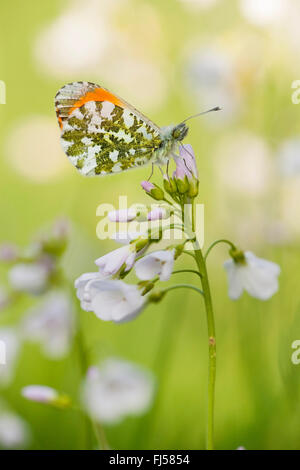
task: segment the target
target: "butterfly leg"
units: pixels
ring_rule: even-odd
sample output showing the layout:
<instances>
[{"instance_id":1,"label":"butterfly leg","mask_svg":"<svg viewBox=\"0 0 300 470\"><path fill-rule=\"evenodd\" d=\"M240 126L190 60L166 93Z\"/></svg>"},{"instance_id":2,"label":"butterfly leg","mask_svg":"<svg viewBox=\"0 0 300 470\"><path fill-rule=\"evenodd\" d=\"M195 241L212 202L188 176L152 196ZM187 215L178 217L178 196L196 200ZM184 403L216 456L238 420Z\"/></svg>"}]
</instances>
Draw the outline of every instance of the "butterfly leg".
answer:
<instances>
[{"instance_id":1,"label":"butterfly leg","mask_svg":"<svg viewBox=\"0 0 300 470\"><path fill-rule=\"evenodd\" d=\"M154 171L154 165L152 162L152 166L151 173L148 179L147 180L147 181L151 181L150 180L153 175Z\"/></svg>"},{"instance_id":2,"label":"butterfly leg","mask_svg":"<svg viewBox=\"0 0 300 470\"><path fill-rule=\"evenodd\" d=\"M166 172L168 180L169 181L170 181L169 174L169 166L170 160L168 160L167 163L166 168Z\"/></svg>"}]
</instances>

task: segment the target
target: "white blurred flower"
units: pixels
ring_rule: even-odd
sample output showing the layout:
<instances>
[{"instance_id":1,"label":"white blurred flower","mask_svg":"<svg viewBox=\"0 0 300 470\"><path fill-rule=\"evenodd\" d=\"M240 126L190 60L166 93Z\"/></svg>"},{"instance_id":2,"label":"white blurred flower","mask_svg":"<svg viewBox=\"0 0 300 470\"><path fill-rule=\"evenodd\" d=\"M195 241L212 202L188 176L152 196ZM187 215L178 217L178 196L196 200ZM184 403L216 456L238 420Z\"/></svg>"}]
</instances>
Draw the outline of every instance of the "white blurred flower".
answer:
<instances>
[{"instance_id":1,"label":"white blurred flower","mask_svg":"<svg viewBox=\"0 0 300 470\"><path fill-rule=\"evenodd\" d=\"M76 72L85 71L90 68L91 70L101 60L106 52L110 37L110 29L108 11L109 1L102 1L100 5L96 0L86 0L85 2L75 1L56 19L47 28L42 31L37 38L35 48L35 54L38 64L42 65L45 70L55 76L62 77Z\"/></svg>"},{"instance_id":2,"label":"white blurred flower","mask_svg":"<svg viewBox=\"0 0 300 470\"><path fill-rule=\"evenodd\" d=\"M58 408L63 409L70 407L72 402L69 396L65 394L60 393L56 390L51 387L42 385L29 385L21 389L21 395L28 400L31 401L48 405Z\"/></svg>"},{"instance_id":3,"label":"white blurred flower","mask_svg":"<svg viewBox=\"0 0 300 470\"><path fill-rule=\"evenodd\" d=\"M238 299L245 290L253 297L263 300L267 300L277 292L278 288L278 277L280 273L280 268L277 264L257 257L251 252L248 251L244 253L244 258L237 261L233 259L228 260L224 263L224 267L227 272L229 287L229 297L233 300Z\"/></svg>"},{"instance_id":4,"label":"white blurred flower","mask_svg":"<svg viewBox=\"0 0 300 470\"><path fill-rule=\"evenodd\" d=\"M10 270L8 274L9 281L12 288L18 291L26 292L31 294L36 295L40 294L45 291L48 285L49 271L47 266L43 264L39 263L18 263L13 266Z\"/></svg>"},{"instance_id":5,"label":"white blurred flower","mask_svg":"<svg viewBox=\"0 0 300 470\"><path fill-rule=\"evenodd\" d=\"M16 414L10 411L4 411L0 410L0 447L9 449L22 448L27 447L30 440L30 433L28 424L21 418Z\"/></svg>"},{"instance_id":6,"label":"white blurred flower","mask_svg":"<svg viewBox=\"0 0 300 470\"><path fill-rule=\"evenodd\" d=\"M125 271L129 271L132 267L134 263L136 257L136 253L134 245L127 245L117 249L97 259L95 263L99 268L100 274L107 276L114 275L120 270L123 265L125 265Z\"/></svg>"},{"instance_id":7,"label":"white blurred flower","mask_svg":"<svg viewBox=\"0 0 300 470\"><path fill-rule=\"evenodd\" d=\"M101 369L94 366L89 369L83 386L82 395L82 401L84 406L91 418L102 423L113 424L119 422L128 415L137 415L147 411L152 402L154 391L154 378L151 374L134 364L116 359L108 359L103 363Z\"/></svg>"},{"instance_id":8,"label":"white blurred flower","mask_svg":"<svg viewBox=\"0 0 300 470\"><path fill-rule=\"evenodd\" d=\"M172 273L174 262L174 258L175 250L173 249L171 250L162 250L153 252L149 254L138 260L135 264L135 269L137 277L142 280L148 280L152 279L158 275L161 281L165 281L169 280Z\"/></svg>"},{"instance_id":9,"label":"white blurred flower","mask_svg":"<svg viewBox=\"0 0 300 470\"><path fill-rule=\"evenodd\" d=\"M246 20L253 24L257 26L266 26L273 23L279 22L286 13L286 8L288 0L239 0L241 14L245 17Z\"/></svg>"},{"instance_id":10,"label":"white blurred flower","mask_svg":"<svg viewBox=\"0 0 300 470\"><path fill-rule=\"evenodd\" d=\"M236 72L233 57L225 50L213 45L205 46L201 45L196 49L194 43L191 47L191 51L187 51L186 56L188 57L187 62L186 73L188 85L193 91L198 99L201 108L208 109L217 105L222 108L222 112L214 114L213 118L210 122L219 123L227 123L228 119L232 119L238 110L240 102L240 94L236 79Z\"/></svg>"},{"instance_id":11,"label":"white blurred flower","mask_svg":"<svg viewBox=\"0 0 300 470\"><path fill-rule=\"evenodd\" d=\"M22 388L21 393L22 396L27 399L31 401L48 404L50 404L58 399L59 395L59 393L54 389L52 387L40 385L30 385Z\"/></svg>"},{"instance_id":12,"label":"white blurred flower","mask_svg":"<svg viewBox=\"0 0 300 470\"><path fill-rule=\"evenodd\" d=\"M6 289L0 285L0 311L5 308L9 305L10 297Z\"/></svg>"},{"instance_id":13,"label":"white blurred flower","mask_svg":"<svg viewBox=\"0 0 300 470\"><path fill-rule=\"evenodd\" d=\"M298 214L299 210L300 192L300 175L296 175L292 178L282 180L280 187L279 186L280 194L279 207L280 219L284 225L290 239L291 240L295 239L299 239L300 234L300 230L299 217L295 214Z\"/></svg>"},{"instance_id":14,"label":"white blurred flower","mask_svg":"<svg viewBox=\"0 0 300 470\"><path fill-rule=\"evenodd\" d=\"M2 243L0 246L0 261L9 262L13 261L17 258L18 254L18 248L15 244L6 242L8 243Z\"/></svg>"},{"instance_id":15,"label":"white blurred flower","mask_svg":"<svg viewBox=\"0 0 300 470\"><path fill-rule=\"evenodd\" d=\"M68 160L65 156L59 142L57 124L53 119L43 115L33 115L24 119L11 130L6 141L5 151L9 164L19 173L23 176L36 183L43 183L50 180L54 180L66 171L70 170Z\"/></svg>"},{"instance_id":16,"label":"white blurred flower","mask_svg":"<svg viewBox=\"0 0 300 470\"><path fill-rule=\"evenodd\" d=\"M0 385L6 386L11 382L13 378L21 344L19 335L14 328L10 327L0 327L0 342L3 347L4 355L4 364L0 364Z\"/></svg>"},{"instance_id":17,"label":"white blurred flower","mask_svg":"<svg viewBox=\"0 0 300 470\"><path fill-rule=\"evenodd\" d=\"M88 311L93 311L97 317L105 321L113 321L117 323L129 321L137 316L143 308L145 302L145 298L140 293L137 286L127 284L119 280L100 280L96 279L88 282L83 290L81 307Z\"/></svg>"},{"instance_id":18,"label":"white blurred flower","mask_svg":"<svg viewBox=\"0 0 300 470\"><path fill-rule=\"evenodd\" d=\"M279 168L282 174L287 177L291 177L295 175L300 175L300 138L292 138L284 141L279 148L278 153L278 158Z\"/></svg>"},{"instance_id":19,"label":"white blurred flower","mask_svg":"<svg viewBox=\"0 0 300 470\"><path fill-rule=\"evenodd\" d=\"M25 318L23 324L23 333L25 338L31 341L38 342L41 346L45 355L52 359L59 359L65 356L70 350L74 329L73 311L71 299L67 294L61 291L53 291L47 295L45 299L37 307L33 308Z\"/></svg>"},{"instance_id":20,"label":"white blurred flower","mask_svg":"<svg viewBox=\"0 0 300 470\"><path fill-rule=\"evenodd\" d=\"M253 134L245 133L241 133L225 139L220 142L217 152L216 163L216 169L218 177L221 183L225 185L230 192L234 191L255 197L259 197L268 191L272 178L272 168L270 150L265 140Z\"/></svg>"}]
</instances>

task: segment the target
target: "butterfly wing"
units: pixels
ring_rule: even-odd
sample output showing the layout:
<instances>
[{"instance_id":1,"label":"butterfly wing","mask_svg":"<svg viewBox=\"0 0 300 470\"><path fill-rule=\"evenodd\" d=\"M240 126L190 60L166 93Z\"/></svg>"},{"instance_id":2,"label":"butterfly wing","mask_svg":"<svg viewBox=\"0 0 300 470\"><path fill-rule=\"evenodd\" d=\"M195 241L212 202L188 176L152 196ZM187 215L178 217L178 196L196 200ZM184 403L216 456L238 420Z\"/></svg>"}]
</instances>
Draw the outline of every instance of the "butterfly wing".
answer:
<instances>
[{"instance_id":1,"label":"butterfly wing","mask_svg":"<svg viewBox=\"0 0 300 470\"><path fill-rule=\"evenodd\" d=\"M100 175L119 172L144 165L153 159L155 151L160 147L162 140L159 127L153 123L133 107L101 86L88 82L73 82L62 87L58 92L55 98L55 104L58 121L61 129L61 140L63 148L71 162L78 170L82 174L87 176Z\"/></svg>"}]
</instances>

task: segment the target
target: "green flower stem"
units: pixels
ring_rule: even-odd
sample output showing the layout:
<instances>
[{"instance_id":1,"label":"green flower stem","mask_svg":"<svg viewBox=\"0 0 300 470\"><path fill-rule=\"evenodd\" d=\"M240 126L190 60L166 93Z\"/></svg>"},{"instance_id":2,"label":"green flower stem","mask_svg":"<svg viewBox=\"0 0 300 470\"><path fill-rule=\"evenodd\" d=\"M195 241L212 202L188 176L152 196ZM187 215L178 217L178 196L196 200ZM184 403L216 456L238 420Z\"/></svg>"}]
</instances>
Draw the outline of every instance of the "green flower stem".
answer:
<instances>
[{"instance_id":1,"label":"green flower stem","mask_svg":"<svg viewBox=\"0 0 300 470\"><path fill-rule=\"evenodd\" d=\"M100 444L100 449L103 450L110 450L110 448L107 440L106 435L102 426L99 422L93 422L94 431L98 441Z\"/></svg>"},{"instance_id":2,"label":"green flower stem","mask_svg":"<svg viewBox=\"0 0 300 470\"><path fill-rule=\"evenodd\" d=\"M197 287L193 285L189 284L175 284L163 290L164 293L166 293L173 290L181 288L188 288L197 292L203 295L203 292Z\"/></svg>"},{"instance_id":3,"label":"green flower stem","mask_svg":"<svg viewBox=\"0 0 300 470\"><path fill-rule=\"evenodd\" d=\"M231 248L235 250L236 248L234 244L230 241L226 239L221 239L217 240L211 244L205 254L204 259L206 260L211 250L218 244L223 243L228 244Z\"/></svg>"},{"instance_id":4,"label":"green flower stem","mask_svg":"<svg viewBox=\"0 0 300 470\"><path fill-rule=\"evenodd\" d=\"M173 274L184 273L193 273L200 277L201 279L201 277L198 271L197 270L187 269L182 269L180 270L176 270L172 272L172 276Z\"/></svg>"},{"instance_id":5,"label":"green flower stem","mask_svg":"<svg viewBox=\"0 0 300 470\"><path fill-rule=\"evenodd\" d=\"M214 414L215 392L216 368L216 338L214 316L212 301L206 265L206 262L201 249L196 239L194 243L194 251L196 263L198 267L201 280L202 287L207 319L208 337L208 350L209 354L208 363L208 398L207 421L207 450L212 450L214 447ZM193 202L192 211L192 229L195 233L195 221L194 204Z\"/></svg>"},{"instance_id":6,"label":"green flower stem","mask_svg":"<svg viewBox=\"0 0 300 470\"><path fill-rule=\"evenodd\" d=\"M92 426L98 445L101 450L105 450L109 449L106 437L103 429L100 423L94 421L85 414L84 416L86 429L87 443L88 443L87 447L93 448L93 444L89 444L94 441L93 440L90 435L90 431ZM84 378L88 368L88 360L86 352L86 348L85 344L82 330L80 322L80 309L77 307L77 344L78 353L80 364L81 374Z\"/></svg>"}]
</instances>

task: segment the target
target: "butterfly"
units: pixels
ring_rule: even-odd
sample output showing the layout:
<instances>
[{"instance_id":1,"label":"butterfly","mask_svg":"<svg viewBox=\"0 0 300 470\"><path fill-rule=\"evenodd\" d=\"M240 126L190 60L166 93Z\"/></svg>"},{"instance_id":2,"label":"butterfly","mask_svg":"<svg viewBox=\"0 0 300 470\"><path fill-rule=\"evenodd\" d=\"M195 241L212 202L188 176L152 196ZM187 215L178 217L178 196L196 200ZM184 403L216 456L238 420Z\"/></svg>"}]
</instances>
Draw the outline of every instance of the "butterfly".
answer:
<instances>
[{"instance_id":1,"label":"butterfly","mask_svg":"<svg viewBox=\"0 0 300 470\"><path fill-rule=\"evenodd\" d=\"M61 131L61 141L63 149L71 162L82 175L89 176L113 174L152 163L160 165L165 165L177 149L178 144L184 139L189 129L184 122L179 124L161 128L125 101L104 88L93 83L80 81L67 84L60 89L55 97L55 105L58 121Z\"/></svg>"}]
</instances>

